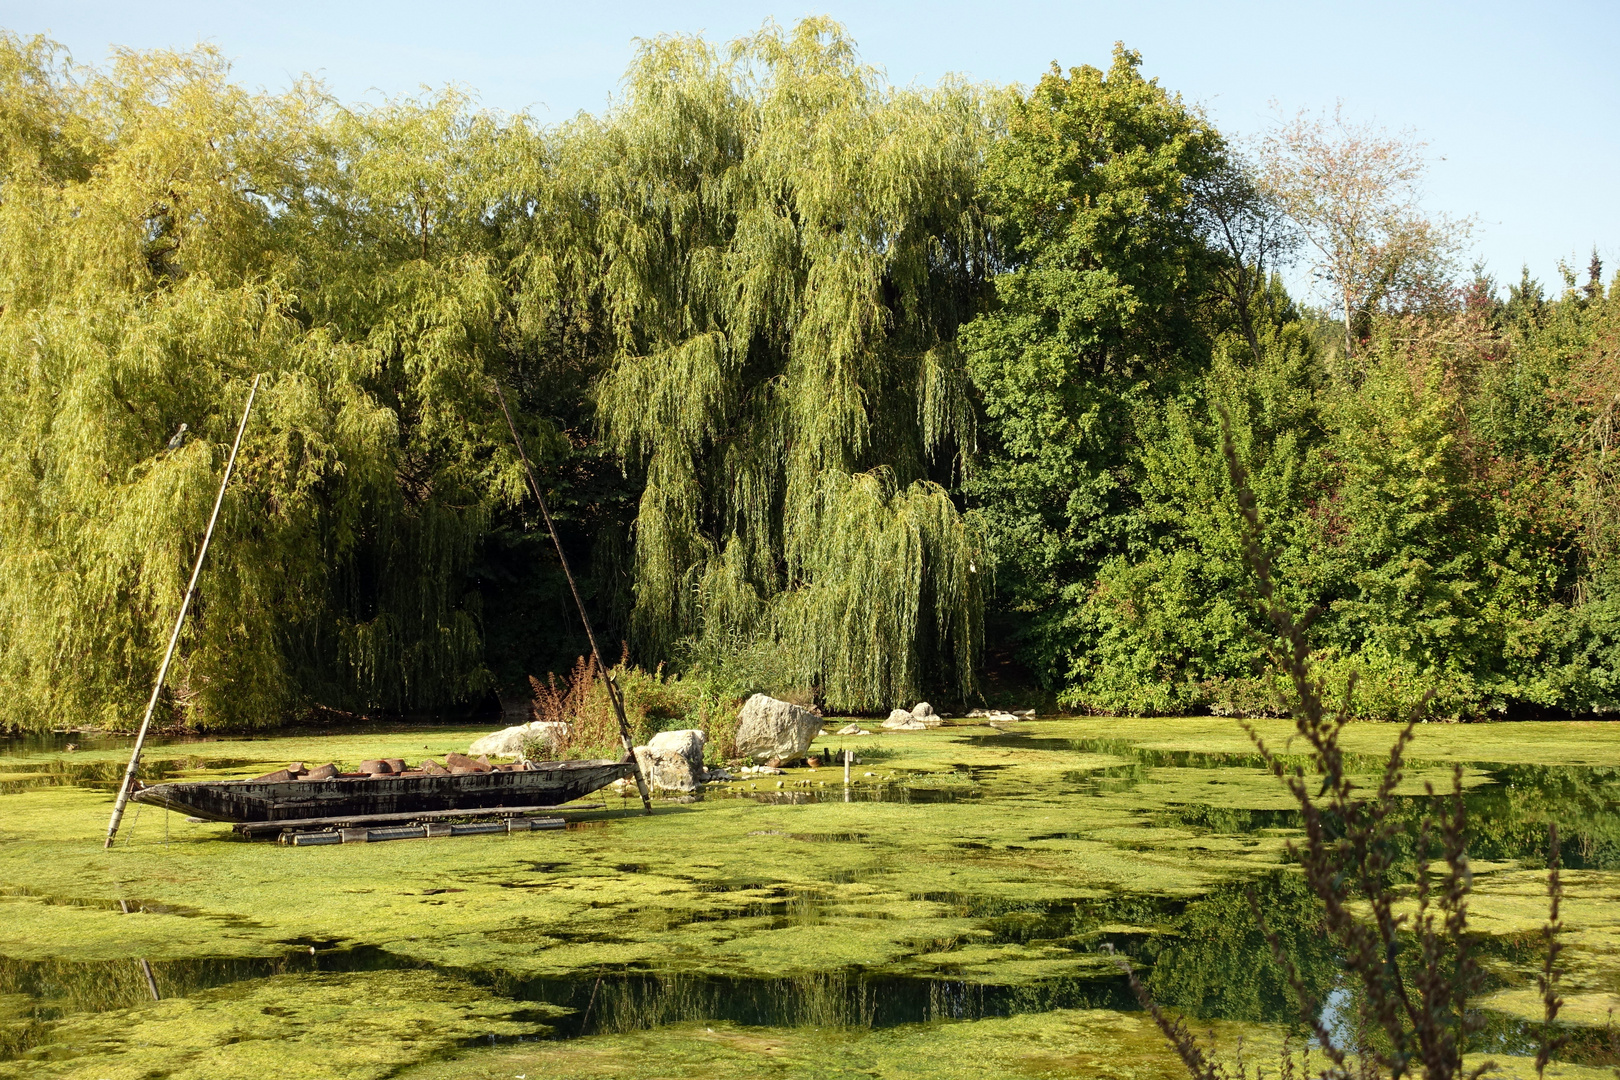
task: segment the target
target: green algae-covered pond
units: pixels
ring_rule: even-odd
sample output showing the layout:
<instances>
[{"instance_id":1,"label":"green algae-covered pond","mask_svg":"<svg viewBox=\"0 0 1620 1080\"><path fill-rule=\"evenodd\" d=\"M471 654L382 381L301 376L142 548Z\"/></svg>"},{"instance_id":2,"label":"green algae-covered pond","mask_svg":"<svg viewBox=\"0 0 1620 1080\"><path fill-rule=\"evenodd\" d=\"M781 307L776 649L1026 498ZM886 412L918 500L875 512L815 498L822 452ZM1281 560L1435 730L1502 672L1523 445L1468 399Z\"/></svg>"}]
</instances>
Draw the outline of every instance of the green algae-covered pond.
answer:
<instances>
[{"instance_id":1,"label":"green algae-covered pond","mask_svg":"<svg viewBox=\"0 0 1620 1080\"><path fill-rule=\"evenodd\" d=\"M651 819L615 796L558 832L296 849L235 839L227 828L148 810L128 818L118 847L100 847L124 746L33 740L0 748L0 1077L174 1078L295 1077L1177 1077L1179 1067L1122 982L1116 958L1129 955L1160 997L1253 1062L1299 1034L1287 984L1253 922L1247 893L1253 889L1308 983L1331 1002L1340 972L1282 850L1297 821L1287 799L1230 720L1030 720L1012 731L960 726L817 743L861 755L847 796L840 768L715 785L701 801L662 801ZM1620 998L1620 723L1433 726L1420 731L1404 790L1411 815L1422 812L1424 781L1447 787L1453 762L1464 764L1476 890L1471 910L1490 980L1476 1052L1511 1074L1530 1075L1548 822L1564 836L1568 1048L1549 1076L1613 1076L1614 1052L1603 1025ZM184 742L149 749L147 776L251 776L292 760L353 762L466 748L467 729ZM1396 730L1365 724L1345 736L1371 774ZM162 997L151 999L144 960Z\"/></svg>"}]
</instances>

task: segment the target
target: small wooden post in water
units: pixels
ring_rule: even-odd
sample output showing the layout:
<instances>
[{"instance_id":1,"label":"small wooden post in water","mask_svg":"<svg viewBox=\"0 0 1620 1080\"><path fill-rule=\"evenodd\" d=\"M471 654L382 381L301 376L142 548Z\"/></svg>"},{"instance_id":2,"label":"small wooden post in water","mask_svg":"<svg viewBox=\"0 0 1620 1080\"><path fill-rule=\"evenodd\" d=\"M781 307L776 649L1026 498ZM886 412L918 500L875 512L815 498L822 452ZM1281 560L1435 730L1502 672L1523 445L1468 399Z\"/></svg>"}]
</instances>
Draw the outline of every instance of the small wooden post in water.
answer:
<instances>
[{"instance_id":1,"label":"small wooden post in water","mask_svg":"<svg viewBox=\"0 0 1620 1080\"><path fill-rule=\"evenodd\" d=\"M153 972L147 959L141 958L138 962L144 974L149 990L154 1001L161 1000ZM126 915L130 913L127 900L120 899L120 908L122 913Z\"/></svg>"},{"instance_id":2,"label":"small wooden post in water","mask_svg":"<svg viewBox=\"0 0 1620 1080\"><path fill-rule=\"evenodd\" d=\"M104 847L111 849L127 804L138 766L145 738L185 620L214 530L261 376L255 375L206 531L154 686L110 820Z\"/></svg>"},{"instance_id":3,"label":"small wooden post in water","mask_svg":"<svg viewBox=\"0 0 1620 1080\"><path fill-rule=\"evenodd\" d=\"M560 563L570 587L598 669L616 713L625 753L633 763L638 790L647 814L653 814L648 783L634 754L633 738L629 727L620 692L601 654L593 629L547 506L498 380L494 383L497 395L531 487L556 548Z\"/></svg>"}]
</instances>

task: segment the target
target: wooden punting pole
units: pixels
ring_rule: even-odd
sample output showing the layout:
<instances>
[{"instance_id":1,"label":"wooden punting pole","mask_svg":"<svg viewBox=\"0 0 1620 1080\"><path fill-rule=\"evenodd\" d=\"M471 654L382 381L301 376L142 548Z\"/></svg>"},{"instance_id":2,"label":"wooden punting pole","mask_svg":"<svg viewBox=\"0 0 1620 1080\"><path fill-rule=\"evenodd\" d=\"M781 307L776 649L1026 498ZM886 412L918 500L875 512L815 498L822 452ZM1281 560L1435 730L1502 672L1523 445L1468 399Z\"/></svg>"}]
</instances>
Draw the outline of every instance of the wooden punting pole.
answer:
<instances>
[{"instance_id":1,"label":"wooden punting pole","mask_svg":"<svg viewBox=\"0 0 1620 1080\"><path fill-rule=\"evenodd\" d=\"M174 654L180 633L196 589L199 576L215 527L261 377L255 375L204 537L158 674L137 737L111 816L104 848L112 847L129 798L143 747L157 702Z\"/></svg>"},{"instance_id":2,"label":"wooden punting pole","mask_svg":"<svg viewBox=\"0 0 1620 1080\"><path fill-rule=\"evenodd\" d=\"M496 379L495 389L526 475L556 549L562 569L569 584L599 673L608 692L616 714L625 753L635 765L635 774L638 790L647 814L653 814L648 783L635 756L633 740L622 701L622 695L601 654L589 617L574 579L558 534L504 396L500 383Z\"/></svg>"}]
</instances>

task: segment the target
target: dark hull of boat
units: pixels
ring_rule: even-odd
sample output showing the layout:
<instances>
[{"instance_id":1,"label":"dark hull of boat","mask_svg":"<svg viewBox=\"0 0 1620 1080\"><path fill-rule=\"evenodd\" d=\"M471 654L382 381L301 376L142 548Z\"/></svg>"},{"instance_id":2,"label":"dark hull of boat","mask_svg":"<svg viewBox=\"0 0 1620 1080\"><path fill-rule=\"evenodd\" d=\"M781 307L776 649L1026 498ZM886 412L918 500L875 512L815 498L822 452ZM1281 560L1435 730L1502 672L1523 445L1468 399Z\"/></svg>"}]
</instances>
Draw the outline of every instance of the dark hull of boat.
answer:
<instances>
[{"instance_id":1,"label":"dark hull of boat","mask_svg":"<svg viewBox=\"0 0 1620 1080\"><path fill-rule=\"evenodd\" d=\"M162 807L202 819L227 822L256 822L378 814L398 814L465 809L471 811L511 806L553 806L576 800L634 772L632 761L592 760L534 763L525 771L318 780L186 782L160 784L140 789L131 796L135 801Z\"/></svg>"}]
</instances>

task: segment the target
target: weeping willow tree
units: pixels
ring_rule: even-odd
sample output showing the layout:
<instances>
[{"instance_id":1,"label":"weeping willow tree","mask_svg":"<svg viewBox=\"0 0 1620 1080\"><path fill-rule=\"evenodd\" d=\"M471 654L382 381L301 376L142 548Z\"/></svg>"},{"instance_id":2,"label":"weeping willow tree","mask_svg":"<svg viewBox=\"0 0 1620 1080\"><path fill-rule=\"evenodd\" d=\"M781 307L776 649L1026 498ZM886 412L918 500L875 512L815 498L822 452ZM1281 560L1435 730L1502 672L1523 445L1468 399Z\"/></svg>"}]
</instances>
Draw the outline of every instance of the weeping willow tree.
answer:
<instances>
[{"instance_id":1,"label":"weeping willow tree","mask_svg":"<svg viewBox=\"0 0 1620 1080\"><path fill-rule=\"evenodd\" d=\"M557 133L550 167L556 204L528 259L529 289L598 312L610 358L596 391L601 426L612 447L646 473L634 534L634 639L644 656L665 657L683 643L722 651L734 642L768 638L799 685L816 687L835 708L877 708L914 698L926 686L971 694L980 635L985 555L974 523L957 511L946 489L971 465L975 417L954 333L981 300L986 272L985 227L972 196L991 126L987 104L967 85L895 90L856 60L851 43L835 23L807 19L787 35L771 27L721 53L696 38L664 38L645 44L627 76L624 99L601 118L584 117Z\"/></svg>"},{"instance_id":2,"label":"weeping willow tree","mask_svg":"<svg viewBox=\"0 0 1620 1080\"><path fill-rule=\"evenodd\" d=\"M462 573L494 501L517 489L486 449L483 357L494 332L501 289L491 256L492 177L528 137L521 125L497 125L449 97L361 112L338 109L311 85L275 98L244 93L214 52L121 54L106 71L78 69L48 41L0 36L0 686L7 686L5 726L131 723L150 687L251 376L266 377L171 682L174 713L196 725L267 722L311 701L346 707L435 705L463 698L482 684L476 603ZM169 446L182 422L191 437Z\"/></svg>"},{"instance_id":3,"label":"weeping willow tree","mask_svg":"<svg viewBox=\"0 0 1620 1080\"><path fill-rule=\"evenodd\" d=\"M497 370L519 391L541 461L575 452L588 411L643 491L635 527L633 637L649 660L695 644L765 643L837 705L886 705L939 682L970 691L985 568L977 532L947 496L973 459L973 411L953 337L983 296L985 231L972 197L989 111L970 87L894 91L858 62L836 26L811 21L787 36L772 29L722 54L694 39L662 39L644 47L617 108L547 131L482 112L457 92L345 109L307 81L278 96L244 92L215 52L120 54L103 70L79 68L51 42L0 34L0 674L7 727L131 723L150 688L250 379L265 378L171 681L171 716L199 726L275 722L304 707L427 709L467 700L490 685L476 561L493 527L510 527L522 487L489 391Z\"/></svg>"}]
</instances>

